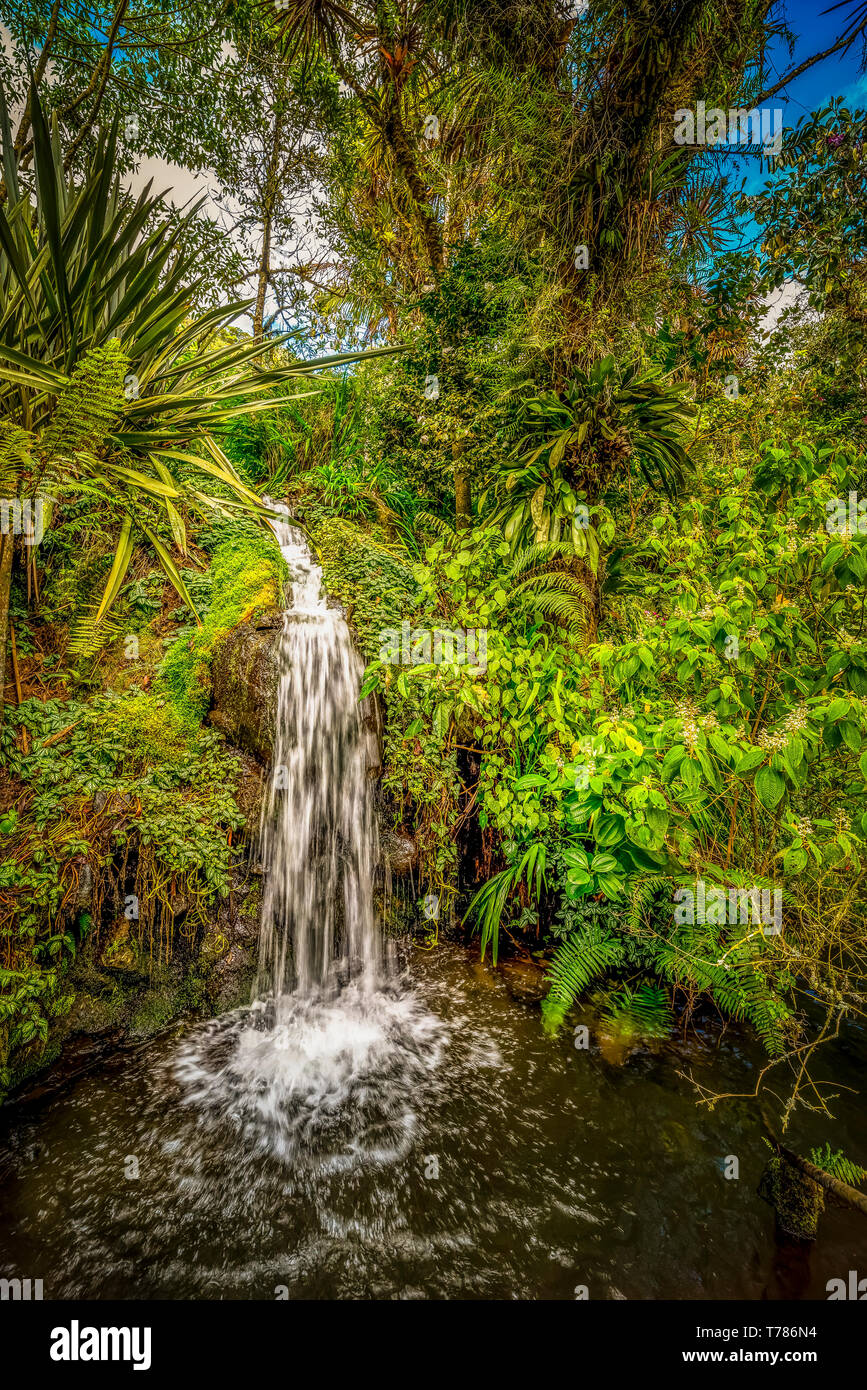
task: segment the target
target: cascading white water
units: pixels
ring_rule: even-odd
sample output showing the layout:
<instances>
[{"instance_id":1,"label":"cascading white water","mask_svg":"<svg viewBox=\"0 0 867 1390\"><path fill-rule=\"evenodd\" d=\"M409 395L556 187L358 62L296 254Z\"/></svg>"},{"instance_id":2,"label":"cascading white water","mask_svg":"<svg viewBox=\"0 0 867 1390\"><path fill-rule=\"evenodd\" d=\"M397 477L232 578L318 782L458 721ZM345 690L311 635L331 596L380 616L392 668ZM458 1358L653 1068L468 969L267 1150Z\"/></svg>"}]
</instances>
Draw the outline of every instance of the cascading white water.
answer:
<instances>
[{"instance_id":1,"label":"cascading white water","mask_svg":"<svg viewBox=\"0 0 867 1390\"><path fill-rule=\"evenodd\" d=\"M416 1132L416 1106L439 1060L446 1029L391 966L374 910L373 876L378 854L371 774L377 751L357 700L363 670L342 614L326 605L319 568L285 508L273 527L290 572L291 596L278 646L279 681L273 766L259 831L264 880L258 972L252 1005L202 1027L180 1048L174 1068L188 1103L243 1132L254 1153L269 1153L299 1169L311 1165L336 1169L393 1162L408 1151Z\"/></svg>"},{"instance_id":2,"label":"cascading white water","mask_svg":"<svg viewBox=\"0 0 867 1390\"><path fill-rule=\"evenodd\" d=\"M290 573L291 603L286 611L277 654L280 669L273 764L269 791L264 802L260 837L265 874L257 988L258 998L273 998L279 1020L282 1002L294 994L320 994L350 973L368 990L378 983L381 971L380 937L373 915L373 874L378 852L370 773L377 756L374 738L365 728L357 699L362 669L340 610L329 608L322 591L322 573L311 556L302 533L290 523L287 508L276 506L286 519L272 523Z\"/></svg>"}]
</instances>

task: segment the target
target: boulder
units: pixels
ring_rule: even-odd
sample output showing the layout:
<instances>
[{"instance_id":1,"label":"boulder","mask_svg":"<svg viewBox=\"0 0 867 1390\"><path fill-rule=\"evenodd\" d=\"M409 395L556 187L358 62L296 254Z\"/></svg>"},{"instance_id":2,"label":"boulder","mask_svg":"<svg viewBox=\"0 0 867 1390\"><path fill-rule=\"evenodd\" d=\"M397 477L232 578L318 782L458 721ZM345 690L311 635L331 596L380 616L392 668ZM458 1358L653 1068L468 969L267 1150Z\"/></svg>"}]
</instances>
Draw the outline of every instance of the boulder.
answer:
<instances>
[{"instance_id":1,"label":"boulder","mask_svg":"<svg viewBox=\"0 0 867 1390\"><path fill-rule=\"evenodd\" d=\"M271 761L275 730L276 694L279 673L276 651L283 619L282 611L273 610L252 622L245 623L232 630L218 647L212 662L213 704L208 721L238 747L252 753L264 763Z\"/></svg>"},{"instance_id":2,"label":"boulder","mask_svg":"<svg viewBox=\"0 0 867 1390\"><path fill-rule=\"evenodd\" d=\"M415 840L401 827L383 830L381 838L382 855L386 865L393 875L402 876L409 874L418 857L418 850Z\"/></svg>"}]
</instances>

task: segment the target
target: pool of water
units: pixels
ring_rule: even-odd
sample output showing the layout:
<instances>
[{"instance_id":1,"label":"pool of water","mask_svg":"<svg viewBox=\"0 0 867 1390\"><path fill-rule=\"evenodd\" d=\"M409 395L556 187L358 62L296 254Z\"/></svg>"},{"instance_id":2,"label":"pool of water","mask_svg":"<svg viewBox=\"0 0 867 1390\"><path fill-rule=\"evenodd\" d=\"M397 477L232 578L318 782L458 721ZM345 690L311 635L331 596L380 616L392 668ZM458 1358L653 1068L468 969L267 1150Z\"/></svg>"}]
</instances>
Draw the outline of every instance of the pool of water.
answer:
<instances>
[{"instance_id":1,"label":"pool of water","mask_svg":"<svg viewBox=\"0 0 867 1390\"><path fill-rule=\"evenodd\" d=\"M768 1153L757 1105L746 1099L701 1106L687 1074L716 1093L752 1093L763 1057L737 1030L709 1031L614 1064L595 1047L577 1049L569 1032L554 1041L542 1032L538 1009L515 1002L502 981L457 947L411 954L406 972L383 992L354 987L328 999L300 1002L275 1019L264 1004L113 1058L56 1097L0 1114L0 1273L42 1279L45 1298L416 1298L573 1299L583 1287L591 1299L826 1298L826 1280L867 1268L867 1219L843 1208L827 1208L813 1247L782 1246L775 1241L773 1213L755 1192ZM865 1054L858 1038L827 1052L814 1070L834 1078L833 1120L803 1112L789 1129L788 1143L802 1153L827 1138L855 1160L867 1156L867 1125L856 1089ZM724 1176L732 1155L740 1167L736 1181Z\"/></svg>"}]
</instances>

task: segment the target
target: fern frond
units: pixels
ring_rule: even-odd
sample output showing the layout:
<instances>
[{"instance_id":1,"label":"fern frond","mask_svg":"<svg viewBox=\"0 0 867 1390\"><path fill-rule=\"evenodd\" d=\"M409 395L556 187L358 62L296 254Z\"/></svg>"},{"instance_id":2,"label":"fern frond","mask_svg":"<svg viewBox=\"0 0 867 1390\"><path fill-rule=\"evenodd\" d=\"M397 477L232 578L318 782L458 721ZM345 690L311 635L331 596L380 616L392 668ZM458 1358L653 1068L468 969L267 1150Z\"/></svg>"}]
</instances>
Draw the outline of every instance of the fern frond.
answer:
<instances>
[{"instance_id":1,"label":"fern frond","mask_svg":"<svg viewBox=\"0 0 867 1390\"><path fill-rule=\"evenodd\" d=\"M89 350L76 367L67 386L61 391L50 423L41 435L40 450L46 461L47 470L43 485L49 489L78 453L96 454L103 448L122 410L124 401L124 380L130 360L123 352L117 339L113 339L100 347Z\"/></svg>"},{"instance_id":2,"label":"fern frond","mask_svg":"<svg viewBox=\"0 0 867 1390\"><path fill-rule=\"evenodd\" d=\"M1 419L0 424L0 496L7 498L15 498L21 495L20 483L24 474L32 468L31 452L34 444L33 436L26 430L6 419Z\"/></svg>"},{"instance_id":3,"label":"fern frond","mask_svg":"<svg viewBox=\"0 0 867 1390\"><path fill-rule=\"evenodd\" d=\"M574 558L574 548L571 543L563 542L535 543L525 547L516 554L506 574L506 579L511 582L530 571L538 570L542 566L561 556Z\"/></svg>"},{"instance_id":4,"label":"fern frond","mask_svg":"<svg viewBox=\"0 0 867 1390\"><path fill-rule=\"evenodd\" d=\"M81 663L91 659L106 646L120 635L122 630L119 624L104 616L99 617L99 604L95 602L77 616L70 630L67 645L67 654Z\"/></svg>"},{"instance_id":5,"label":"fern frond","mask_svg":"<svg viewBox=\"0 0 867 1390\"><path fill-rule=\"evenodd\" d=\"M842 1150L832 1151L829 1143L826 1142L824 1149L812 1149L810 1157L814 1165L835 1178L852 1186L856 1186L867 1179L867 1169L848 1159L844 1154Z\"/></svg>"},{"instance_id":6,"label":"fern frond","mask_svg":"<svg viewBox=\"0 0 867 1390\"><path fill-rule=\"evenodd\" d=\"M548 968L547 977L550 988L542 1006L544 1026L550 1031L556 1031L562 1024L568 1011L591 982L623 963L624 953L622 941L598 924L592 924L580 932L572 934L560 943Z\"/></svg>"},{"instance_id":7,"label":"fern frond","mask_svg":"<svg viewBox=\"0 0 867 1390\"><path fill-rule=\"evenodd\" d=\"M588 627L588 618L586 608L583 602L572 594L556 591L550 591L525 596L524 602L531 612L540 617L551 620L564 626L577 633L584 633Z\"/></svg>"},{"instance_id":8,"label":"fern frond","mask_svg":"<svg viewBox=\"0 0 867 1390\"><path fill-rule=\"evenodd\" d=\"M659 986L648 981L642 981L635 989L625 988L615 993L604 1010L602 1015L610 1030L624 1040L634 1040L665 1037L673 1024L673 1014L668 992Z\"/></svg>"},{"instance_id":9,"label":"fern frond","mask_svg":"<svg viewBox=\"0 0 867 1390\"><path fill-rule=\"evenodd\" d=\"M414 524L421 524L437 536L445 538L455 536L454 527L448 522L428 511L422 510L415 513Z\"/></svg>"}]
</instances>

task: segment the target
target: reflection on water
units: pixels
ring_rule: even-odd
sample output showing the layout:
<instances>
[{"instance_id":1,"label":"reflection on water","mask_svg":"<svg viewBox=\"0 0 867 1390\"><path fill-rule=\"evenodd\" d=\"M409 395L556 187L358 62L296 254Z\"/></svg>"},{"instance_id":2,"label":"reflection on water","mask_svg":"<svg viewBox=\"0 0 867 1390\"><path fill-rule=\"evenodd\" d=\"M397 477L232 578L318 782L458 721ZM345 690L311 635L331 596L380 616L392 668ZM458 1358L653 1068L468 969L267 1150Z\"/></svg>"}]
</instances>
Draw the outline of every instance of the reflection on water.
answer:
<instances>
[{"instance_id":1,"label":"reflection on water","mask_svg":"<svg viewBox=\"0 0 867 1390\"><path fill-rule=\"evenodd\" d=\"M767 1151L755 1105L743 1101L699 1108L681 1069L720 1092L752 1091L761 1056L729 1030L720 1049L701 1043L635 1055L622 1069L541 1032L538 1011L514 1003L498 978L483 976L465 952L447 947L410 958L410 974L382 991L309 999L272 1029L266 1009L236 1014L114 1061L27 1115L8 1113L0 1133L0 1264L4 1276L42 1277L47 1297L273 1298L284 1288L292 1298L565 1298L585 1284L591 1298L824 1298L827 1279L867 1266L867 1222L856 1213L828 1208L811 1252L775 1247L772 1212L755 1194ZM837 1123L806 1115L790 1138L801 1151L827 1137L857 1159L867 1153L867 1123L842 1085L858 1086L858 1057L840 1049L824 1063L841 1085ZM740 1180L723 1176L728 1155L739 1157Z\"/></svg>"}]
</instances>

